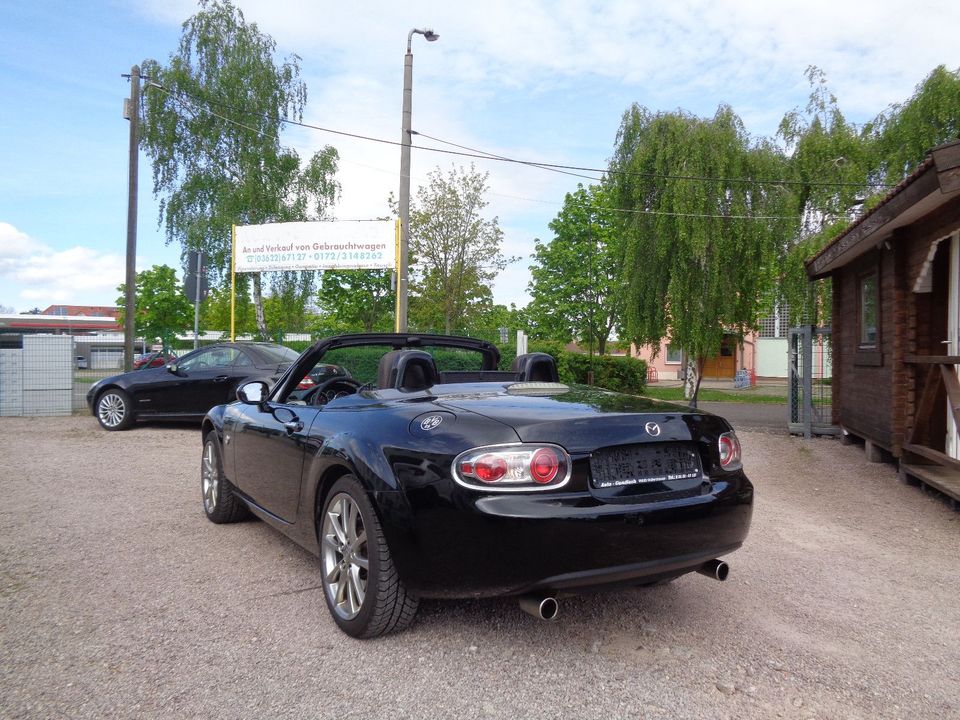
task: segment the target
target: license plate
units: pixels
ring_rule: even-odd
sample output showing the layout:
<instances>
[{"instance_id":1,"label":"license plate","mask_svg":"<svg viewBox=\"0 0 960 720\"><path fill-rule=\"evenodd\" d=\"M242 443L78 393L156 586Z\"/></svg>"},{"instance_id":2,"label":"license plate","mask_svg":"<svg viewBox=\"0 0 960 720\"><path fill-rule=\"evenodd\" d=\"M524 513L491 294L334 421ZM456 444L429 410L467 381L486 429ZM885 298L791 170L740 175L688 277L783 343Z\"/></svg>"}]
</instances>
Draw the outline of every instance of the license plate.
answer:
<instances>
[{"instance_id":1,"label":"license plate","mask_svg":"<svg viewBox=\"0 0 960 720\"><path fill-rule=\"evenodd\" d=\"M677 443L651 443L647 444L606 448L593 453L590 460L592 480L595 487L604 488L663 482L680 481L700 478L702 474L699 456L695 449L688 445Z\"/></svg>"}]
</instances>

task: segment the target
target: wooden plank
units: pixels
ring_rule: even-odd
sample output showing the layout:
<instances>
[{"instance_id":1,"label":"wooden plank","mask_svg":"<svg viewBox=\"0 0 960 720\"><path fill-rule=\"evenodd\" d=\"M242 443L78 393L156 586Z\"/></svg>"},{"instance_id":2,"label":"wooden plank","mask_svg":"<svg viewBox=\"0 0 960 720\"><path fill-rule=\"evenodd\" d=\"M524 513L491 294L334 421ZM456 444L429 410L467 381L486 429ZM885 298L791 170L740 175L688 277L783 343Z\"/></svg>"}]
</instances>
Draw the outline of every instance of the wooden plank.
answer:
<instances>
[{"instance_id":1,"label":"wooden plank","mask_svg":"<svg viewBox=\"0 0 960 720\"><path fill-rule=\"evenodd\" d=\"M901 464L901 471L907 475L915 478L949 496L955 500L960 500L960 470L934 465L923 465Z\"/></svg>"},{"instance_id":2,"label":"wooden plank","mask_svg":"<svg viewBox=\"0 0 960 720\"><path fill-rule=\"evenodd\" d=\"M948 401L954 420L956 427L960 428L960 382L954 369L946 365L940 365L941 375L948 397Z\"/></svg>"},{"instance_id":3,"label":"wooden plank","mask_svg":"<svg viewBox=\"0 0 960 720\"><path fill-rule=\"evenodd\" d=\"M938 465L950 468L960 473L960 460L955 459L942 452L926 446L915 444L907 444L902 447L903 452L924 458Z\"/></svg>"},{"instance_id":4,"label":"wooden plank","mask_svg":"<svg viewBox=\"0 0 960 720\"><path fill-rule=\"evenodd\" d=\"M931 152L937 172L943 172L953 168L960 167L960 143L956 141L936 148Z\"/></svg>"},{"instance_id":5,"label":"wooden plank","mask_svg":"<svg viewBox=\"0 0 960 720\"><path fill-rule=\"evenodd\" d=\"M930 440L924 436L929 426L929 421L936 398L940 380L937 366L931 364L928 371L921 398L915 409L913 426L907 443L917 443L921 440Z\"/></svg>"},{"instance_id":6,"label":"wooden plank","mask_svg":"<svg viewBox=\"0 0 960 720\"><path fill-rule=\"evenodd\" d=\"M907 355L905 358L904 362L911 364L940 364L955 365L960 364L960 356L929 356Z\"/></svg>"}]
</instances>

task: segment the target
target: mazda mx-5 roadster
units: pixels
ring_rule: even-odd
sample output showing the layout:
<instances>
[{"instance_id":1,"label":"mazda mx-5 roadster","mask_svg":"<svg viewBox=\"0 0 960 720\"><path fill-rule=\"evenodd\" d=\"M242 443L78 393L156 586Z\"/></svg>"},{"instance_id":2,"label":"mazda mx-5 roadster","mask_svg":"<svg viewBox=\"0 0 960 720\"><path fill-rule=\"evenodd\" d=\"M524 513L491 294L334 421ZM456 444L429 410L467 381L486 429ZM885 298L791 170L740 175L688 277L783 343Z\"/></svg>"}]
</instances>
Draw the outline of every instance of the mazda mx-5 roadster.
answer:
<instances>
[{"instance_id":1,"label":"mazda mx-5 roadster","mask_svg":"<svg viewBox=\"0 0 960 720\"><path fill-rule=\"evenodd\" d=\"M509 371L498 369L501 354L493 344L468 338L417 334L363 334L323 338L302 354L273 387L258 379L237 388L238 401L213 408L203 420L201 476L203 510L213 523L232 523L253 513L319 557L321 583L330 613L341 630L355 637L373 637L407 627L414 618L420 598L518 596L521 607L544 619L557 616L558 599L569 593L657 584L696 570L722 581L729 569L721 557L739 548L748 534L754 491L742 468L740 442L725 419L679 405L560 382L553 357L542 353L518 355Z\"/></svg>"}]
</instances>

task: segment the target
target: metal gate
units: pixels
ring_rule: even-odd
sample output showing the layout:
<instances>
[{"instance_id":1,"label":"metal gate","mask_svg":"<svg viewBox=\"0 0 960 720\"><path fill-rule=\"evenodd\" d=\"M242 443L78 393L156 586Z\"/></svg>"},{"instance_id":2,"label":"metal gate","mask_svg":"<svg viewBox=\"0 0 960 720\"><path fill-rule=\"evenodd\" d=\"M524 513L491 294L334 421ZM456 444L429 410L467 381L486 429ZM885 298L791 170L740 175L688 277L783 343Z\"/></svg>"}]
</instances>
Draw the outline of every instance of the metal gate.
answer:
<instances>
[{"instance_id":1,"label":"metal gate","mask_svg":"<svg viewBox=\"0 0 960 720\"><path fill-rule=\"evenodd\" d=\"M808 325L790 329L788 333L788 385L789 431L793 434L801 434L808 438L814 435L831 435L839 433L839 428L832 424L832 346L831 327L816 327Z\"/></svg>"}]
</instances>

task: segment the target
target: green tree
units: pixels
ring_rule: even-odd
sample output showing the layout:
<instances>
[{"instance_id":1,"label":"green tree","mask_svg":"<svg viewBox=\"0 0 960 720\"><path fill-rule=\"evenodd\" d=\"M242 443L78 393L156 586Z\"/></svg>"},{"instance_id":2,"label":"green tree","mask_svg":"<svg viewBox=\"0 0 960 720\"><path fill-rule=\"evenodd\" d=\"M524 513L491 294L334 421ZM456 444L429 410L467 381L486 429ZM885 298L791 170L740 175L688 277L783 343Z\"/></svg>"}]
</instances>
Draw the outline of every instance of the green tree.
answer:
<instances>
[{"instance_id":1,"label":"green tree","mask_svg":"<svg viewBox=\"0 0 960 720\"><path fill-rule=\"evenodd\" d=\"M876 163L873 145L867 132L848 122L840 110L835 96L829 91L826 76L819 68L810 65L805 72L812 89L805 112L795 110L785 114L777 132L789 154L786 178L791 181L792 200L786 207L798 217L795 227L783 237L778 247L780 273L777 291L780 300L790 308L792 323L817 323L829 309L829 282L812 285L806 278L804 262L822 248L841 228L858 214L873 191L869 181Z\"/></svg>"},{"instance_id":2,"label":"green tree","mask_svg":"<svg viewBox=\"0 0 960 720\"><path fill-rule=\"evenodd\" d=\"M391 288L391 272L379 270L346 270L342 271L326 271L322 274L321 287L318 299L321 311L327 316L330 325L341 332L371 331L392 331L394 327L395 295Z\"/></svg>"},{"instance_id":3,"label":"green tree","mask_svg":"<svg viewBox=\"0 0 960 720\"><path fill-rule=\"evenodd\" d=\"M622 253L607 190L596 184L586 188L579 184L576 191L565 196L563 208L549 225L555 237L546 244L537 239L529 286L532 300L526 311L534 327L533 336L542 339L552 339L566 342L572 339L597 345L598 352L604 355L608 339L619 323L622 310L621 276Z\"/></svg>"},{"instance_id":4,"label":"green tree","mask_svg":"<svg viewBox=\"0 0 960 720\"><path fill-rule=\"evenodd\" d=\"M871 126L877 138L878 154L881 159L879 170L886 182L891 185L897 184L914 170L933 147L960 138L960 68L952 72L941 65L934 69L915 90L914 94L906 102L892 106L878 116Z\"/></svg>"},{"instance_id":5,"label":"green tree","mask_svg":"<svg viewBox=\"0 0 960 720\"><path fill-rule=\"evenodd\" d=\"M212 289L207 298L201 303L200 314L200 320L203 327L210 331L221 332L225 337L229 337L231 326L231 290L227 283L220 287ZM234 313L234 330L237 335L252 335L257 333L255 310L249 296L249 278L245 275L238 275Z\"/></svg>"},{"instance_id":6,"label":"green tree","mask_svg":"<svg viewBox=\"0 0 960 720\"><path fill-rule=\"evenodd\" d=\"M684 349L689 359L688 396L695 405L704 359L718 352L724 333L742 334L754 325L774 282L777 244L791 226L782 219L789 197L781 186L765 184L759 180L783 177L785 158L769 141L752 142L739 119L730 108L722 105L712 119L701 119L682 112L654 114L635 104L623 116L610 166L612 201L622 211L624 314L625 335L639 344L657 347L665 336Z\"/></svg>"},{"instance_id":7,"label":"green tree","mask_svg":"<svg viewBox=\"0 0 960 720\"><path fill-rule=\"evenodd\" d=\"M230 273L231 225L321 219L340 191L335 179L339 154L328 145L303 165L296 151L280 145L280 134L285 120L301 120L306 100L306 86L300 78L299 57L292 55L280 61L275 60L276 44L227 0L200 0L200 11L184 23L179 48L164 66L154 60L143 61L143 73L151 78L145 90L142 142L153 163L154 193L161 197L160 218L169 242L179 241L183 252L200 248L209 255L216 280ZM313 291L313 273L273 273L268 277L275 295L295 298L302 307ZM264 315L261 276L253 275L252 292L258 329L262 336L270 336Z\"/></svg>"},{"instance_id":8,"label":"green tree","mask_svg":"<svg viewBox=\"0 0 960 720\"><path fill-rule=\"evenodd\" d=\"M429 184L420 187L411 202L410 219L411 287L410 314L416 327L431 329L442 327L446 333L468 329L474 321L493 307L490 285L495 278L514 258L505 258L501 252L503 237L497 218L485 219L482 213L487 204L486 199L488 173L478 173L471 164L470 169L454 168L445 176L439 168L428 175Z\"/></svg>"},{"instance_id":9,"label":"green tree","mask_svg":"<svg viewBox=\"0 0 960 720\"><path fill-rule=\"evenodd\" d=\"M137 299L134 322L137 334L150 342L159 337L165 349L169 347L176 336L192 330L194 322L194 307L186 297L181 285L177 281L175 270L167 265L154 266L136 274ZM121 284L117 289L120 295L116 302L119 309L118 321L122 326L125 322L125 284Z\"/></svg>"}]
</instances>

